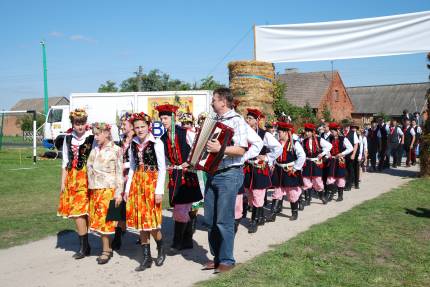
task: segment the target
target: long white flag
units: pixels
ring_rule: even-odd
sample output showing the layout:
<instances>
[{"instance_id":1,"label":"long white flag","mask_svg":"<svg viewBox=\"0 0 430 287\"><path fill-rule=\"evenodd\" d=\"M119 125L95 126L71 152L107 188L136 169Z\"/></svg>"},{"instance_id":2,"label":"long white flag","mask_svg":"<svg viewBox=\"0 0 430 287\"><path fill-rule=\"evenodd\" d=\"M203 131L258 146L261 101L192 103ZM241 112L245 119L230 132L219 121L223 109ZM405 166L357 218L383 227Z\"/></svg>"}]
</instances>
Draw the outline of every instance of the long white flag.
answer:
<instances>
[{"instance_id":1,"label":"long white flag","mask_svg":"<svg viewBox=\"0 0 430 287\"><path fill-rule=\"evenodd\" d=\"M283 25L268 25L255 27L255 55L257 60L272 62L289 62L346 59L406 54L428 52L430 51L430 11L374 18L329 22Z\"/></svg>"}]
</instances>

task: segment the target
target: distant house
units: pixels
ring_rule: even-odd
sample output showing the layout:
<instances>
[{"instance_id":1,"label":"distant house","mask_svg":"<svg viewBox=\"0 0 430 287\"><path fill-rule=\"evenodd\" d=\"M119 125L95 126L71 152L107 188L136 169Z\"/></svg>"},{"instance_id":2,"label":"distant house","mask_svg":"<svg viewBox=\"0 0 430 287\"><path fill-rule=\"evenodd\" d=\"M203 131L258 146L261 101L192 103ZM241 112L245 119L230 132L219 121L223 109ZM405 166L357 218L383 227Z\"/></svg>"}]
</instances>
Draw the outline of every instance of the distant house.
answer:
<instances>
[{"instance_id":1,"label":"distant house","mask_svg":"<svg viewBox=\"0 0 430 287\"><path fill-rule=\"evenodd\" d=\"M44 112L44 98L31 98L29 99L23 99L17 102L11 109L12 111L29 110L35 110L42 113ZM4 121L3 134L6 136L17 136L22 135L21 129L17 123L19 116L12 115L4 117ZM56 105L69 105L69 100L65 97L49 97L48 100L48 106L50 107Z\"/></svg>"},{"instance_id":2,"label":"distant house","mask_svg":"<svg viewBox=\"0 0 430 287\"><path fill-rule=\"evenodd\" d=\"M372 118L378 114L384 114L390 117L401 118L403 110L407 109L410 113L417 112L421 113L426 109L427 101L425 96L427 91L430 87L430 83L413 83L386 85L367 86L357 87L350 87L346 89L353 102L355 110L352 115L353 119L366 123L370 122Z\"/></svg>"},{"instance_id":3,"label":"distant house","mask_svg":"<svg viewBox=\"0 0 430 287\"><path fill-rule=\"evenodd\" d=\"M338 71L328 71L304 73L294 72L294 71L278 75L280 80L287 84L285 95L285 98L292 104L302 107L308 103L318 117L322 117L322 113L325 108L331 111L331 116L336 120L341 120L347 118L351 118L351 115L354 110L353 104L345 87Z\"/></svg>"}]
</instances>

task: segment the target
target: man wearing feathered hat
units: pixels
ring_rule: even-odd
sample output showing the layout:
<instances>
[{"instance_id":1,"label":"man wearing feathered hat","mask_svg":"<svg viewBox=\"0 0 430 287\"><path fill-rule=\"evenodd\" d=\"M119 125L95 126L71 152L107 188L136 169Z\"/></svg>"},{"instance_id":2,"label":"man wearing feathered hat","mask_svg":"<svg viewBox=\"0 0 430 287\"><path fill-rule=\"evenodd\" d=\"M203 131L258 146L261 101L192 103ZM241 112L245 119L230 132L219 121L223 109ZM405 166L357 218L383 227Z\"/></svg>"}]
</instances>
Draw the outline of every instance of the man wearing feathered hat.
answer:
<instances>
[{"instance_id":1,"label":"man wearing feathered hat","mask_svg":"<svg viewBox=\"0 0 430 287\"><path fill-rule=\"evenodd\" d=\"M353 151L353 147L347 137L341 136L339 132L340 128L339 124L333 122L329 124L329 126L331 133L329 140L332 146L330 153L330 157L328 163L328 172L326 192L326 196L330 202L332 198L333 194L337 192L338 196L337 201L343 201L343 193L345 186L346 167L345 162L345 157L349 155Z\"/></svg>"},{"instance_id":2,"label":"man wearing feathered hat","mask_svg":"<svg viewBox=\"0 0 430 287\"><path fill-rule=\"evenodd\" d=\"M303 193L301 196L301 204L300 209L304 209L304 205L310 205L313 190L317 192L324 205L328 202L324 194L324 186L322 178L323 168L323 158L330 155L330 151L332 146L329 142L316 134L316 126L312 123L304 123L305 136L303 143L304 150L306 154L306 161L304 165L302 173L303 179Z\"/></svg>"},{"instance_id":3,"label":"man wearing feathered hat","mask_svg":"<svg viewBox=\"0 0 430 287\"><path fill-rule=\"evenodd\" d=\"M291 123L283 122L277 122L276 124L279 134L279 138L282 148L282 153L275 161L275 167L272 176L272 184L274 188L274 192L272 196L271 214L267 221L275 221L277 214L281 212L284 195L287 195L291 206L292 212L291 220L297 220L299 207L299 198L302 191L301 187L303 184L301 173L301 171L306 159L306 155L301 144L298 136L294 132L294 128Z\"/></svg>"},{"instance_id":4,"label":"man wearing feathered hat","mask_svg":"<svg viewBox=\"0 0 430 287\"><path fill-rule=\"evenodd\" d=\"M248 196L248 201L252 208L251 223L248 232L253 233L257 232L258 225L263 225L265 221L263 205L266 191L267 188L271 187L270 172L270 168L273 164L274 160L279 157L282 152L281 144L277 141L271 133L259 128L260 120L265 117L260 110L248 108L247 111L246 120L249 126L255 130L263 141L264 145L258 156L247 160L244 167L244 171L245 175L244 184L245 191Z\"/></svg>"},{"instance_id":5,"label":"man wearing feathered hat","mask_svg":"<svg viewBox=\"0 0 430 287\"><path fill-rule=\"evenodd\" d=\"M160 105L155 108L159 112L159 117L166 131L161 137L165 147L165 154L170 163L169 169L169 199L172 207L173 205L174 235L170 253L178 253L180 250L193 248L193 220L196 219L189 216L195 215L191 211L192 203L201 200L202 196L197 175L194 171L188 169L187 159L191 150L195 135L191 130L175 125L174 121L179 107L174 105L166 104Z\"/></svg>"}]
</instances>

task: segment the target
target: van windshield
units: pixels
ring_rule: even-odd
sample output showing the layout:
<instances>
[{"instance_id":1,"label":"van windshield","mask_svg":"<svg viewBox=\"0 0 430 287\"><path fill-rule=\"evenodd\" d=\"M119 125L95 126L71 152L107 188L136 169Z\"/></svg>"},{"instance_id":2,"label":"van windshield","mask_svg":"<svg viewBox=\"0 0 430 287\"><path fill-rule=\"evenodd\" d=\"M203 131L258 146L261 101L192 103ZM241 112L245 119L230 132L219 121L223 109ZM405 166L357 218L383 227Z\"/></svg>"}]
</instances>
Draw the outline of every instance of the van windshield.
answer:
<instances>
[{"instance_id":1,"label":"van windshield","mask_svg":"<svg viewBox=\"0 0 430 287\"><path fill-rule=\"evenodd\" d=\"M49 113L47 122L49 123L60 122L62 121L62 116L63 110L61 109L51 109Z\"/></svg>"}]
</instances>

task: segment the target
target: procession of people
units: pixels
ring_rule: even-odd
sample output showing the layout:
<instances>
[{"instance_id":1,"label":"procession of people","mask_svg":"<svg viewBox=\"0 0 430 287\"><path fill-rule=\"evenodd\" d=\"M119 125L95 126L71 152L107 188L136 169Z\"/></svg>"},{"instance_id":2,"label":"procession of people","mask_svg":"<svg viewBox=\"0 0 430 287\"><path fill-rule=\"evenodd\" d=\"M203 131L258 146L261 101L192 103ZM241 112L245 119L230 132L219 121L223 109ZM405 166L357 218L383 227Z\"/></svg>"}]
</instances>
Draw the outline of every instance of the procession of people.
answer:
<instances>
[{"instance_id":1,"label":"procession of people","mask_svg":"<svg viewBox=\"0 0 430 287\"><path fill-rule=\"evenodd\" d=\"M215 114L214 119L233 132L232 141L222 142L217 139L209 139L203 149L205 153L218 155L219 162L214 173L206 173L192 166L188 161L207 114L199 115L197 123L191 113L178 114L179 107L171 104L160 105L155 108L166 133L157 139L151 132L151 124L155 120L144 112L124 114L119 120L122 132L120 144L113 143L110 124L104 123L87 124L88 114L82 108L70 112L71 129L64 139L60 200L57 215L75 220L80 246L72 258L81 259L92 254L87 232L93 232L101 238L102 251L97 258L97 264L107 264L118 249L122 248L121 238L126 231L138 234L141 253L138 257L139 263L135 270L142 271L154 265L161 266L166 262L166 256L173 256L184 250L193 248L193 240L199 207L203 205L203 224L207 227L209 246L213 259L205 264L202 269L222 273L235 267L234 248L235 235L242 221L250 234L255 234L260 226L275 221L277 216L283 212L284 200L288 202L291 210L290 221L298 220L314 198L321 201L324 206L334 200L341 202L350 190L359 191L362 172L380 172L387 168L400 167L402 158L406 156L406 167L416 164L419 153L421 130L419 117L406 112L400 126L394 118L388 123L382 118L374 119L369 126L350 121L324 123L319 126L310 122L297 126L286 116L279 117L277 121L263 123L264 118L270 117L257 108L249 109L242 115L237 112L233 96L229 88L220 88L213 91L212 107ZM165 239L162 233L162 204L164 196L168 196L169 203L173 210L174 231L172 239ZM152 236L157 247L156 259L152 258L150 246ZM172 242L170 246L165 246L167 241Z\"/></svg>"}]
</instances>

